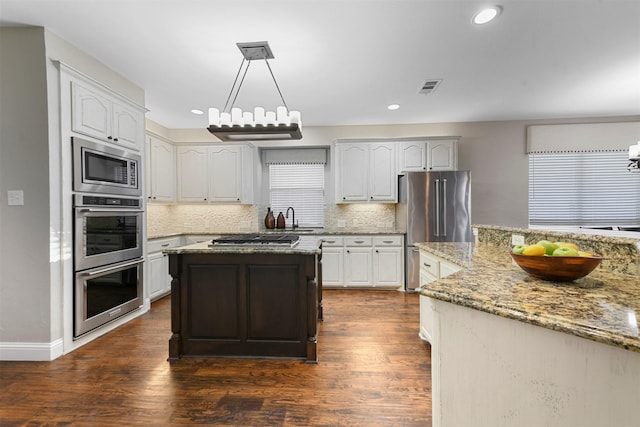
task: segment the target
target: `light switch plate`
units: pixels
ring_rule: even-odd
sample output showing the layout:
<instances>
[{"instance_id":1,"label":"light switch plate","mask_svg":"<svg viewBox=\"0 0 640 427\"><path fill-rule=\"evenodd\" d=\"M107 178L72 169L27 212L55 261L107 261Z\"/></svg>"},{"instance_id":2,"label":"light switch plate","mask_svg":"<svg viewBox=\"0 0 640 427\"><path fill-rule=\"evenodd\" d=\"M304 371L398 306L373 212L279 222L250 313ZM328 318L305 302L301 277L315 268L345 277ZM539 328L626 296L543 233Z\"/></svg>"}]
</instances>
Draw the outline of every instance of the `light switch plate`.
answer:
<instances>
[{"instance_id":1,"label":"light switch plate","mask_svg":"<svg viewBox=\"0 0 640 427\"><path fill-rule=\"evenodd\" d=\"M24 194L23 190L8 190L8 205L11 206L19 206L24 205Z\"/></svg>"}]
</instances>

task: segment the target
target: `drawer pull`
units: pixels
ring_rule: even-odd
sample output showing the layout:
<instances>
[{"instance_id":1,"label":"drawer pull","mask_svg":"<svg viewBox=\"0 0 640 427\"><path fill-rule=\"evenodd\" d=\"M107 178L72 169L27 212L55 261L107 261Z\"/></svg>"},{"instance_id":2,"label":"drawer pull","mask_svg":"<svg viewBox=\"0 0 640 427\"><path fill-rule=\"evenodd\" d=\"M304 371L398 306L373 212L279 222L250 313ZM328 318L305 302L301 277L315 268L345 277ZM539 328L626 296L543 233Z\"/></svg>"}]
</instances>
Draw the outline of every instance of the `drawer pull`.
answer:
<instances>
[{"instance_id":1,"label":"drawer pull","mask_svg":"<svg viewBox=\"0 0 640 427\"><path fill-rule=\"evenodd\" d=\"M324 240L324 242L329 243L335 243L335 240Z\"/></svg>"},{"instance_id":2,"label":"drawer pull","mask_svg":"<svg viewBox=\"0 0 640 427\"><path fill-rule=\"evenodd\" d=\"M393 240L383 240L383 243L389 244L393 243Z\"/></svg>"},{"instance_id":3,"label":"drawer pull","mask_svg":"<svg viewBox=\"0 0 640 427\"><path fill-rule=\"evenodd\" d=\"M356 240L353 242L359 244L364 243L364 240Z\"/></svg>"},{"instance_id":4,"label":"drawer pull","mask_svg":"<svg viewBox=\"0 0 640 427\"><path fill-rule=\"evenodd\" d=\"M431 265L426 263L425 261L423 264L423 265L427 267L431 267Z\"/></svg>"},{"instance_id":5,"label":"drawer pull","mask_svg":"<svg viewBox=\"0 0 640 427\"><path fill-rule=\"evenodd\" d=\"M168 243L165 243L165 244L160 245L163 247L167 247L171 244Z\"/></svg>"}]
</instances>

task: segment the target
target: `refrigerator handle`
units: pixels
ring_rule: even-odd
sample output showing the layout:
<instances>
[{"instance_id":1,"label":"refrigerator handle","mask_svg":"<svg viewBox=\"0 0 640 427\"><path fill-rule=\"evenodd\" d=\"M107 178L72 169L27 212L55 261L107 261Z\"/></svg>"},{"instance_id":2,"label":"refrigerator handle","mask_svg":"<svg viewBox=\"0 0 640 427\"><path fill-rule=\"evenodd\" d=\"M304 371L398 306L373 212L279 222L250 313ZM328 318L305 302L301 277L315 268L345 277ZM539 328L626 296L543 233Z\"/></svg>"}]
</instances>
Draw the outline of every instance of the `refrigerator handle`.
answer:
<instances>
[{"instance_id":1,"label":"refrigerator handle","mask_svg":"<svg viewBox=\"0 0 640 427\"><path fill-rule=\"evenodd\" d=\"M436 210L435 208L436 214L435 221L436 225L436 229L435 236L438 237L440 236L440 180L436 179L434 183L435 185L435 198Z\"/></svg>"},{"instance_id":2,"label":"refrigerator handle","mask_svg":"<svg viewBox=\"0 0 640 427\"><path fill-rule=\"evenodd\" d=\"M447 179L443 179L442 186L443 187L442 192L442 209L443 213L442 217L443 227L443 231L442 236L446 236L447 224L446 222L447 218Z\"/></svg>"}]
</instances>

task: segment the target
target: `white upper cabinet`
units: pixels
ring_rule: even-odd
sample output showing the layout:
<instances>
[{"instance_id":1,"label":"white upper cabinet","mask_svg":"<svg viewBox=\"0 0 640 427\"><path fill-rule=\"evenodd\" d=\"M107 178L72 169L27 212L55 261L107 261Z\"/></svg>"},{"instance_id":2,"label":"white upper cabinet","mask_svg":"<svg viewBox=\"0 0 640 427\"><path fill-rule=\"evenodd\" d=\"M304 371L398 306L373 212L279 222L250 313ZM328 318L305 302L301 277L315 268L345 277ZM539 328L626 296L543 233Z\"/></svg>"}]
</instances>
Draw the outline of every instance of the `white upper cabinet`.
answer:
<instances>
[{"instance_id":1,"label":"white upper cabinet","mask_svg":"<svg viewBox=\"0 0 640 427\"><path fill-rule=\"evenodd\" d=\"M234 146L221 146L209 148L208 154L209 190L209 197L210 201L225 202L240 202L242 195L242 147Z\"/></svg>"},{"instance_id":2,"label":"white upper cabinet","mask_svg":"<svg viewBox=\"0 0 640 427\"><path fill-rule=\"evenodd\" d=\"M124 101L98 88L88 85L83 85L73 80L71 84L72 98L72 131L104 140L132 149L141 150L144 139L144 113L140 108L128 104Z\"/></svg>"},{"instance_id":3,"label":"white upper cabinet","mask_svg":"<svg viewBox=\"0 0 640 427\"><path fill-rule=\"evenodd\" d=\"M410 141L408 142L400 142L398 150L398 157L399 163L398 172L421 172L427 170L427 145L426 141Z\"/></svg>"},{"instance_id":4,"label":"white upper cabinet","mask_svg":"<svg viewBox=\"0 0 640 427\"><path fill-rule=\"evenodd\" d=\"M453 170L457 170L457 139L433 139L413 141L404 141L399 143L398 154L398 169L399 173L408 172L437 171Z\"/></svg>"},{"instance_id":5,"label":"white upper cabinet","mask_svg":"<svg viewBox=\"0 0 640 427\"><path fill-rule=\"evenodd\" d=\"M397 202L396 145L392 142L371 143L363 142L338 142L335 147L336 151L336 203L363 202Z\"/></svg>"},{"instance_id":6,"label":"white upper cabinet","mask_svg":"<svg viewBox=\"0 0 640 427\"><path fill-rule=\"evenodd\" d=\"M240 145L192 146L178 146L177 151L177 190L179 202L204 202L237 203L249 204L253 202L254 167L253 160L254 147L246 144Z\"/></svg>"},{"instance_id":7,"label":"white upper cabinet","mask_svg":"<svg viewBox=\"0 0 640 427\"><path fill-rule=\"evenodd\" d=\"M432 171L440 171L457 170L457 140L450 140L431 140L427 142L427 170Z\"/></svg>"},{"instance_id":8,"label":"white upper cabinet","mask_svg":"<svg viewBox=\"0 0 640 427\"><path fill-rule=\"evenodd\" d=\"M171 144L161 140L152 136L147 136L148 144L147 148L148 152L147 173L148 178L146 187L148 200L151 202L161 202L170 203L175 202L176 185L175 174L175 147Z\"/></svg>"},{"instance_id":9,"label":"white upper cabinet","mask_svg":"<svg viewBox=\"0 0 640 427\"><path fill-rule=\"evenodd\" d=\"M358 143L346 143L344 144L336 145L339 165L339 179L337 179L337 193L339 196L337 202L360 201L368 201L368 195L369 154L369 148L368 144Z\"/></svg>"},{"instance_id":10,"label":"white upper cabinet","mask_svg":"<svg viewBox=\"0 0 640 427\"><path fill-rule=\"evenodd\" d=\"M203 146L178 146L176 155L177 165L177 197L179 202L206 202L208 198L207 147Z\"/></svg>"}]
</instances>

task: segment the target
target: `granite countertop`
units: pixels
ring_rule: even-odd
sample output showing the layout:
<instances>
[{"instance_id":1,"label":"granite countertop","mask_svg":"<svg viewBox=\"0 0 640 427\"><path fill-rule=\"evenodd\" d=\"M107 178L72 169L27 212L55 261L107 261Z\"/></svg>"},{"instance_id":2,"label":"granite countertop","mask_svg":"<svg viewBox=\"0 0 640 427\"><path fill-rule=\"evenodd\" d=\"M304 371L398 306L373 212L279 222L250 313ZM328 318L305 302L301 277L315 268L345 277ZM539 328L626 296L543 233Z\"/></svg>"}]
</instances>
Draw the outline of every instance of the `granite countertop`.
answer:
<instances>
[{"instance_id":1,"label":"granite countertop","mask_svg":"<svg viewBox=\"0 0 640 427\"><path fill-rule=\"evenodd\" d=\"M209 241L173 248L162 250L166 254L287 254L306 255L321 254L320 246L321 242L318 238L311 236L301 236L299 242L293 247L288 246L270 245L212 245Z\"/></svg>"},{"instance_id":2,"label":"granite countertop","mask_svg":"<svg viewBox=\"0 0 640 427\"><path fill-rule=\"evenodd\" d=\"M611 272L598 268L587 277L571 282L550 282L532 277L513 263L507 249L489 244L457 243L418 243L419 248L462 267L460 271L452 275L424 285L418 290L422 295L524 322L630 350L640 353L640 277Z\"/></svg>"},{"instance_id":3,"label":"granite countertop","mask_svg":"<svg viewBox=\"0 0 640 427\"><path fill-rule=\"evenodd\" d=\"M303 236L309 236L342 235L346 236L353 235L403 235L406 231L393 228L365 229L346 229L342 228L338 229L326 229L322 228L314 229L295 229L287 228L285 229L275 229L252 231L220 232L222 231L202 232L176 233L157 235L148 235L146 239L151 239L171 237L197 235L195 236L208 235L216 236L225 235L237 235L254 233L257 234L295 234Z\"/></svg>"}]
</instances>

